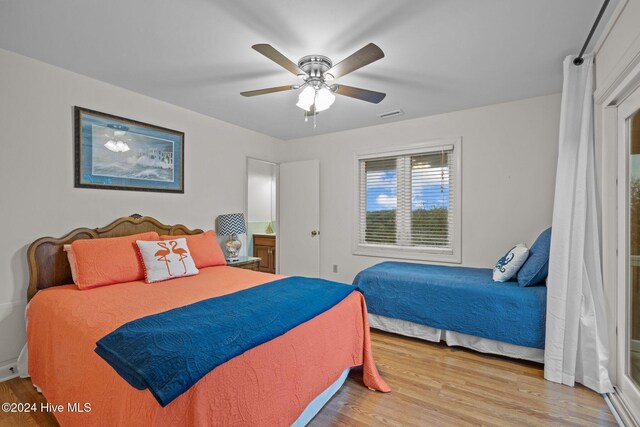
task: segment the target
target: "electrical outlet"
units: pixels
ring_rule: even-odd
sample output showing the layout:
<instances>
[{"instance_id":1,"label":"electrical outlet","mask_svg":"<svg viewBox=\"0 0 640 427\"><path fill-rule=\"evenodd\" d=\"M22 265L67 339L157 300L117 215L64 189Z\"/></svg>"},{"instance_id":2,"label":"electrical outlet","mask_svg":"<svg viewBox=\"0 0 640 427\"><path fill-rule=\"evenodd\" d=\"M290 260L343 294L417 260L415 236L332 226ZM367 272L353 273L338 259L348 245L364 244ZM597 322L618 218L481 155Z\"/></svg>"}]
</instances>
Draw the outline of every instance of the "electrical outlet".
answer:
<instances>
[{"instance_id":1,"label":"electrical outlet","mask_svg":"<svg viewBox=\"0 0 640 427\"><path fill-rule=\"evenodd\" d=\"M0 382L7 380L14 377L18 376L18 372L17 365L13 364L8 364L6 365L0 366Z\"/></svg>"},{"instance_id":2,"label":"electrical outlet","mask_svg":"<svg viewBox=\"0 0 640 427\"><path fill-rule=\"evenodd\" d=\"M333 273L338 273L338 265L335 265L334 263L333 268Z\"/></svg>"}]
</instances>

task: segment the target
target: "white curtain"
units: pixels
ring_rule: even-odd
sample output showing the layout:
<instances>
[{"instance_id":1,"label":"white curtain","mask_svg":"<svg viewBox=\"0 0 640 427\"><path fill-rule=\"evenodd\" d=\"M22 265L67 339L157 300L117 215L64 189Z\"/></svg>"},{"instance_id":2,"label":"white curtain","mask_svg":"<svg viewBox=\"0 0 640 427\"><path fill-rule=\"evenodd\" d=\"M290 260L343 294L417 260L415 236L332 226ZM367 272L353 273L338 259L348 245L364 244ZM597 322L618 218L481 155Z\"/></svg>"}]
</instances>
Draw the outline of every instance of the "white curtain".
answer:
<instances>
[{"instance_id":1,"label":"white curtain","mask_svg":"<svg viewBox=\"0 0 640 427\"><path fill-rule=\"evenodd\" d=\"M547 312L545 356L545 379L573 386L576 381L600 393L613 391L607 368L608 358L606 314L601 265L594 154L593 101L593 57L587 54L582 65L573 65L574 56L567 57L564 62L564 77L560 123L559 146L548 279Z\"/></svg>"}]
</instances>

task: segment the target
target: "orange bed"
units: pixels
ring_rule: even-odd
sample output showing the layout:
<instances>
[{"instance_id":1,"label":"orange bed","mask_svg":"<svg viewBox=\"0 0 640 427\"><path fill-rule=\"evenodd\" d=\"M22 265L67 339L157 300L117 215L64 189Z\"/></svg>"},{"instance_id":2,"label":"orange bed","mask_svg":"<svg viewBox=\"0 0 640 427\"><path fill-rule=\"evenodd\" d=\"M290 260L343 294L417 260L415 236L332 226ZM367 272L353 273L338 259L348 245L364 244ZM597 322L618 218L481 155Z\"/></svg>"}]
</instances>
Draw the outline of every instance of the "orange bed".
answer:
<instances>
[{"instance_id":1,"label":"orange bed","mask_svg":"<svg viewBox=\"0 0 640 427\"><path fill-rule=\"evenodd\" d=\"M64 406L64 410L55 414L62 426L113 425L138 426L261 425L268 426L291 425L312 400L337 380L346 368L363 365L365 386L381 391L389 390L377 372L370 350L369 329L364 298L356 291L331 309L273 340L254 348L214 369L186 392L165 407L161 407L149 391L134 389L94 352L96 341L125 323L138 318L276 280L279 276L224 266L203 268L199 275L151 284L138 281L81 291L74 285L57 286L38 292L29 304L27 312L28 324L29 368L33 383L39 387L49 403ZM67 405L75 403L80 407L89 404L89 412L70 412Z\"/></svg>"}]
</instances>

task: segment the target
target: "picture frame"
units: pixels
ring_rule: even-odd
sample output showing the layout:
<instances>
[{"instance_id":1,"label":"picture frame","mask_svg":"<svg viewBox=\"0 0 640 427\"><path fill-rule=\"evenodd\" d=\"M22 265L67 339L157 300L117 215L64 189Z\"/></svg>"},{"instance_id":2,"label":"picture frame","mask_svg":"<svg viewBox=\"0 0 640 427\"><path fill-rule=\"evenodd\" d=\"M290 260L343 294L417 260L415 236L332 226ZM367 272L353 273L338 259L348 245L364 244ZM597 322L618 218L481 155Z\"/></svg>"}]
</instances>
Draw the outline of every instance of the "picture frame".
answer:
<instances>
[{"instance_id":1,"label":"picture frame","mask_svg":"<svg viewBox=\"0 0 640 427\"><path fill-rule=\"evenodd\" d=\"M75 188L84 188L179 193L184 193L184 133L174 130L76 106L74 110L75 176Z\"/></svg>"}]
</instances>

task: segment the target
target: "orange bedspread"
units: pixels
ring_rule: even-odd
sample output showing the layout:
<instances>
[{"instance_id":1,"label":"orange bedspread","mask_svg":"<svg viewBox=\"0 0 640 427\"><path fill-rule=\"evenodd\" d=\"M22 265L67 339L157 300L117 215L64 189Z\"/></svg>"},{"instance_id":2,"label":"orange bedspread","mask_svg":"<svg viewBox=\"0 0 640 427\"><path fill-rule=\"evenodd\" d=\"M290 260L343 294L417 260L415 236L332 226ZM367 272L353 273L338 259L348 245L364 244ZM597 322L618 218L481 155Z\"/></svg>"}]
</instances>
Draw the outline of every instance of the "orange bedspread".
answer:
<instances>
[{"instance_id":1,"label":"orange bedspread","mask_svg":"<svg viewBox=\"0 0 640 427\"><path fill-rule=\"evenodd\" d=\"M127 426L226 425L290 425L316 396L334 382L346 368L364 364L364 381L367 386L382 391L390 391L377 372L370 350L369 328L364 300L360 293L354 292L333 308L283 335L248 351L216 368L165 408L161 407L148 390L135 390L94 352L95 342L126 322L205 299L226 294L275 280L281 277L231 267L221 266L201 269L199 275L151 284L139 281L80 291L73 285L62 286L39 292L31 301L27 311L28 321L29 368L33 383L39 387L50 404L63 405L64 410L55 414L62 426L123 425ZM90 405L90 412L69 412L68 404Z\"/></svg>"}]
</instances>

